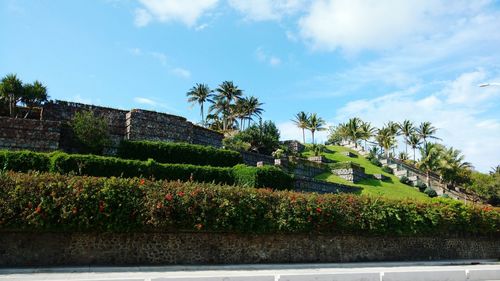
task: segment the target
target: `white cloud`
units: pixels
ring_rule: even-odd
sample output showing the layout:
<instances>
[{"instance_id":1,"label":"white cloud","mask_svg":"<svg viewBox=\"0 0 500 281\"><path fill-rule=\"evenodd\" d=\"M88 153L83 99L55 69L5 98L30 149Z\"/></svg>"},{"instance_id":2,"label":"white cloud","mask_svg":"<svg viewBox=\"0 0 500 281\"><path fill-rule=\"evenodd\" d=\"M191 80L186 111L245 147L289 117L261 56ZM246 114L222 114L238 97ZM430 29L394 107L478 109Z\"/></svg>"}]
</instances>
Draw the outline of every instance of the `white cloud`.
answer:
<instances>
[{"instance_id":1,"label":"white cloud","mask_svg":"<svg viewBox=\"0 0 500 281\"><path fill-rule=\"evenodd\" d=\"M191 72L188 70L181 68L173 68L171 71L173 74L182 78L187 79L191 77Z\"/></svg>"},{"instance_id":2,"label":"white cloud","mask_svg":"<svg viewBox=\"0 0 500 281\"><path fill-rule=\"evenodd\" d=\"M139 48L130 48L129 51L129 53L133 55L138 56L142 55L142 50Z\"/></svg>"},{"instance_id":3,"label":"white cloud","mask_svg":"<svg viewBox=\"0 0 500 281\"><path fill-rule=\"evenodd\" d=\"M338 111L337 122L342 122L352 117L359 117L364 120L369 121L376 126L381 126L389 120L400 122L405 119L411 120L417 124L424 121L430 121L439 129L438 136L443 139L444 144L460 149L471 163L482 172L486 171L491 167L498 164L500 160L500 129L500 120L496 118L486 118L481 114L488 108L491 103L498 104L498 95L490 95L479 102L475 102L475 107L470 107L465 104L459 105L450 102L450 98L457 95L471 97L478 87L474 79L464 79L464 77L480 77L481 71L461 74L456 80L447 82L441 91L422 97L417 96L418 89L412 89L383 96L377 98L352 101ZM454 87L457 83L464 87Z\"/></svg>"},{"instance_id":4,"label":"white cloud","mask_svg":"<svg viewBox=\"0 0 500 281\"><path fill-rule=\"evenodd\" d=\"M143 27L149 24L153 18L152 16L147 10L143 9L136 9L135 11L134 24L138 27Z\"/></svg>"},{"instance_id":5,"label":"white cloud","mask_svg":"<svg viewBox=\"0 0 500 281\"><path fill-rule=\"evenodd\" d=\"M164 53L158 52L150 52L150 55L157 60L164 66L167 64L167 57Z\"/></svg>"},{"instance_id":6,"label":"white cloud","mask_svg":"<svg viewBox=\"0 0 500 281\"><path fill-rule=\"evenodd\" d=\"M258 47L255 52L255 55L258 61L268 64L272 66L277 66L281 64L281 59L278 57L267 53L262 47Z\"/></svg>"},{"instance_id":7,"label":"white cloud","mask_svg":"<svg viewBox=\"0 0 500 281\"><path fill-rule=\"evenodd\" d=\"M135 22L137 26L144 26L150 23L153 19L160 22L168 22L175 21L180 22L192 28L196 24L198 20L203 14L216 6L219 0L188 0L190 1L182 0L139 0L143 7L144 8L136 9Z\"/></svg>"},{"instance_id":8,"label":"white cloud","mask_svg":"<svg viewBox=\"0 0 500 281\"><path fill-rule=\"evenodd\" d=\"M284 141L285 140L297 140L301 142L303 141L303 137L302 130L295 125L292 121L287 121L276 124L280 132L280 140ZM328 138L328 131L316 131L315 134L315 143L324 143ZM306 142L311 143L312 139L311 131L305 130L305 138ZM324 127L328 128L331 124L328 124Z\"/></svg>"},{"instance_id":9,"label":"white cloud","mask_svg":"<svg viewBox=\"0 0 500 281\"><path fill-rule=\"evenodd\" d=\"M134 97L134 102L141 104L149 105L151 106L155 106L159 105L159 103L151 99L142 97Z\"/></svg>"},{"instance_id":10,"label":"white cloud","mask_svg":"<svg viewBox=\"0 0 500 281\"><path fill-rule=\"evenodd\" d=\"M451 104L457 104L465 106L474 106L486 100L491 98L496 95L500 95L500 90L496 87L487 87L481 88L477 86L485 82L487 75L482 69L478 71L463 74L444 89L443 93L447 95L447 102Z\"/></svg>"},{"instance_id":11,"label":"white cloud","mask_svg":"<svg viewBox=\"0 0 500 281\"><path fill-rule=\"evenodd\" d=\"M284 16L293 14L297 12L302 9L305 5L306 1L302 0L253 0L251 1L247 0L229 0L230 6L237 10L245 15L246 19L255 21L278 20Z\"/></svg>"},{"instance_id":12,"label":"white cloud","mask_svg":"<svg viewBox=\"0 0 500 281\"><path fill-rule=\"evenodd\" d=\"M151 109L156 109L160 108L168 110L170 112L174 112L178 113L179 111L176 109L162 102L158 101L154 99L143 97L134 97L133 100L134 102L139 104L144 105Z\"/></svg>"}]
</instances>

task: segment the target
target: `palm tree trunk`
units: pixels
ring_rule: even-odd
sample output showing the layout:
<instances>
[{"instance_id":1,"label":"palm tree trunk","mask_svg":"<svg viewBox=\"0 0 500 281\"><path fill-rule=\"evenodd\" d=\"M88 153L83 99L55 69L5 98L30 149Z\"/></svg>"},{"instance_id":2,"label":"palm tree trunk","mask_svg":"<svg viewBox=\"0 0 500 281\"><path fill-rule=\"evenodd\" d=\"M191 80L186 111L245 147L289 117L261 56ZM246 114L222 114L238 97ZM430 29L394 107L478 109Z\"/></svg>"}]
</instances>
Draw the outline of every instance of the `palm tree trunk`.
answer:
<instances>
[{"instance_id":1,"label":"palm tree trunk","mask_svg":"<svg viewBox=\"0 0 500 281\"><path fill-rule=\"evenodd\" d=\"M205 126L204 113L204 107L202 102L201 105L201 111L202 125Z\"/></svg>"},{"instance_id":2,"label":"palm tree trunk","mask_svg":"<svg viewBox=\"0 0 500 281\"><path fill-rule=\"evenodd\" d=\"M312 130L311 129L312 137L312 143L315 144L314 137L314 132L316 131Z\"/></svg>"},{"instance_id":3,"label":"palm tree trunk","mask_svg":"<svg viewBox=\"0 0 500 281\"><path fill-rule=\"evenodd\" d=\"M413 155L414 165L416 161L415 152L415 148L413 148Z\"/></svg>"},{"instance_id":4,"label":"palm tree trunk","mask_svg":"<svg viewBox=\"0 0 500 281\"><path fill-rule=\"evenodd\" d=\"M431 187L430 182L430 174L428 169L426 172L426 176L427 186L430 188Z\"/></svg>"},{"instance_id":5,"label":"palm tree trunk","mask_svg":"<svg viewBox=\"0 0 500 281\"><path fill-rule=\"evenodd\" d=\"M407 148L408 144L407 139L405 139L405 154L408 155Z\"/></svg>"},{"instance_id":6,"label":"palm tree trunk","mask_svg":"<svg viewBox=\"0 0 500 281\"><path fill-rule=\"evenodd\" d=\"M306 129L302 128L303 138L303 144L305 144L305 130Z\"/></svg>"}]
</instances>

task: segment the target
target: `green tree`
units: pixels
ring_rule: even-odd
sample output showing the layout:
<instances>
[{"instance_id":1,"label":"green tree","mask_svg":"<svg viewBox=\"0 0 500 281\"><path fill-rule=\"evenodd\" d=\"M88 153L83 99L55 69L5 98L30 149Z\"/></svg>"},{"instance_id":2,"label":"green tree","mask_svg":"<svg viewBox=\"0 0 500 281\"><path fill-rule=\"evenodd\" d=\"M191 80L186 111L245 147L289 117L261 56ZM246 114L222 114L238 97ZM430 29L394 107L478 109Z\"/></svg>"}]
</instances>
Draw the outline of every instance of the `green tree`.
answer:
<instances>
[{"instance_id":1,"label":"green tree","mask_svg":"<svg viewBox=\"0 0 500 281\"><path fill-rule=\"evenodd\" d=\"M440 163L441 151L442 147L435 143L424 143L424 147L420 148L421 160L417 163L417 167L426 174L426 183L428 187L431 187L430 182L430 173L438 170Z\"/></svg>"},{"instance_id":2,"label":"green tree","mask_svg":"<svg viewBox=\"0 0 500 281\"><path fill-rule=\"evenodd\" d=\"M213 96L213 91L209 88L207 84L198 84L198 83L190 89L186 94L188 98L188 102L193 103L197 103L200 107L200 113L202 121L202 124L205 125L204 108L204 104L207 102L213 102L212 98Z\"/></svg>"},{"instance_id":3,"label":"green tree","mask_svg":"<svg viewBox=\"0 0 500 281\"><path fill-rule=\"evenodd\" d=\"M429 138L431 139L440 140L439 138L435 136L436 132L437 132L437 128L436 128L429 122L422 122L417 130L418 133L422 139L424 143L424 146L427 142L428 137Z\"/></svg>"},{"instance_id":4,"label":"green tree","mask_svg":"<svg viewBox=\"0 0 500 281\"><path fill-rule=\"evenodd\" d=\"M381 127L377 132L376 137L375 135L375 140L382 149L383 149L385 157L388 158L390 149L395 145L396 141L395 137L391 128L387 127Z\"/></svg>"},{"instance_id":5,"label":"green tree","mask_svg":"<svg viewBox=\"0 0 500 281\"><path fill-rule=\"evenodd\" d=\"M309 118L308 114L303 111L301 111L295 115L295 118L291 120L296 126L302 130L303 138L303 142L305 145L305 129L309 128L308 127Z\"/></svg>"},{"instance_id":6,"label":"green tree","mask_svg":"<svg viewBox=\"0 0 500 281\"><path fill-rule=\"evenodd\" d=\"M307 129L311 131L312 137L312 141L313 145L315 143L314 136L315 132L318 131L322 131L328 129L324 127L326 124L326 122L320 117L318 117L316 113L312 113L308 118Z\"/></svg>"},{"instance_id":7,"label":"green tree","mask_svg":"<svg viewBox=\"0 0 500 281\"><path fill-rule=\"evenodd\" d=\"M217 94L214 99L215 101L212 108L217 112L222 114L223 131L230 129L228 128L233 126L231 122L233 117L235 118L234 114L232 114L232 106L238 99L242 97L243 91L236 86L232 81L223 81L216 89Z\"/></svg>"},{"instance_id":8,"label":"green tree","mask_svg":"<svg viewBox=\"0 0 500 281\"><path fill-rule=\"evenodd\" d=\"M413 161L415 164L416 160L416 149L418 149L420 147L421 143L421 139L419 135L415 133L414 133L410 135L408 139L408 143L413 150Z\"/></svg>"},{"instance_id":9,"label":"green tree","mask_svg":"<svg viewBox=\"0 0 500 281\"><path fill-rule=\"evenodd\" d=\"M447 148L447 149L443 147L441 151L439 167L439 171L442 179L448 186L454 187L458 185L468 183L470 179L470 171L473 167L471 163L464 161L464 155L462 155L460 150L454 149L453 147Z\"/></svg>"},{"instance_id":10,"label":"green tree","mask_svg":"<svg viewBox=\"0 0 500 281\"><path fill-rule=\"evenodd\" d=\"M404 120L403 122L399 124L399 129L404 138L405 146L405 151L406 155L408 154L407 147L408 149L409 140L410 136L414 134L415 132L415 128L413 124L410 120Z\"/></svg>"},{"instance_id":11,"label":"green tree","mask_svg":"<svg viewBox=\"0 0 500 281\"><path fill-rule=\"evenodd\" d=\"M47 88L39 81L36 81L31 84L24 85L24 92L21 98L21 102L25 104L29 109L24 118L26 118L34 107L38 107L48 100Z\"/></svg>"},{"instance_id":12,"label":"green tree","mask_svg":"<svg viewBox=\"0 0 500 281\"><path fill-rule=\"evenodd\" d=\"M234 136L236 142L240 141L246 143L250 143L250 150L267 155L271 155L272 152L279 148L279 141L280 135L279 131L276 126L272 121L268 121L262 122L262 120L257 124L253 124L245 130L239 133Z\"/></svg>"},{"instance_id":13,"label":"green tree","mask_svg":"<svg viewBox=\"0 0 500 281\"><path fill-rule=\"evenodd\" d=\"M361 132L361 134L360 139L364 141L364 149L367 150L367 142L374 136L376 132L376 128L371 126L372 125L368 122L363 122L360 128Z\"/></svg>"},{"instance_id":14,"label":"green tree","mask_svg":"<svg viewBox=\"0 0 500 281\"><path fill-rule=\"evenodd\" d=\"M72 129L78 142L80 143L82 152L86 153L101 154L106 146L110 145L110 137L108 131L108 124L105 118L96 116L94 114L92 111L83 111L76 113L70 123Z\"/></svg>"},{"instance_id":15,"label":"green tree","mask_svg":"<svg viewBox=\"0 0 500 281\"><path fill-rule=\"evenodd\" d=\"M16 106L18 102L20 102L23 96L24 90L22 81L18 78L16 74L8 74L2 78L0 86L0 98L5 105L5 102L8 106L9 116L14 117L16 114Z\"/></svg>"}]
</instances>

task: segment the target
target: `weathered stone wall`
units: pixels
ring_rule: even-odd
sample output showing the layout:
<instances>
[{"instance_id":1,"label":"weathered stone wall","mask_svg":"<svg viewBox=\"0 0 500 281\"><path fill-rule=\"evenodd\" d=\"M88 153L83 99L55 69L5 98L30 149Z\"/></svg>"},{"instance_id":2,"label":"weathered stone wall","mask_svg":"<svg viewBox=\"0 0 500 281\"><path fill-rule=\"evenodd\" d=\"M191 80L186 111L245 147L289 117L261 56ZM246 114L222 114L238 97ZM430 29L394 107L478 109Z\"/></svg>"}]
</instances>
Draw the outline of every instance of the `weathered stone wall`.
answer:
<instances>
[{"instance_id":1,"label":"weathered stone wall","mask_svg":"<svg viewBox=\"0 0 500 281\"><path fill-rule=\"evenodd\" d=\"M265 164L270 165L274 165L274 157L257 153L246 151L240 151L240 155L241 154L243 159L243 163L250 166L256 166L258 161L259 162L263 162Z\"/></svg>"},{"instance_id":2,"label":"weathered stone wall","mask_svg":"<svg viewBox=\"0 0 500 281\"><path fill-rule=\"evenodd\" d=\"M361 190L360 188L334 183L318 180L312 178L304 177L297 177L297 175L294 179L294 187L296 191L306 192L329 193L355 193Z\"/></svg>"},{"instance_id":3,"label":"weathered stone wall","mask_svg":"<svg viewBox=\"0 0 500 281\"><path fill-rule=\"evenodd\" d=\"M60 131L61 126L60 122L47 121L28 119L4 117L0 117L0 149L6 149L19 150L24 149L36 151L50 151L59 149Z\"/></svg>"},{"instance_id":4,"label":"weathered stone wall","mask_svg":"<svg viewBox=\"0 0 500 281\"><path fill-rule=\"evenodd\" d=\"M7 267L46 266L76 266L105 265L109 266L140 265L205 264L283 263L314 263L337 262L434 260L467 259L497 259L500 255L500 238L482 238L394 237L344 236L305 234L273 234L263 235L216 233L23 233L5 232L0 234L0 266Z\"/></svg>"}]
</instances>

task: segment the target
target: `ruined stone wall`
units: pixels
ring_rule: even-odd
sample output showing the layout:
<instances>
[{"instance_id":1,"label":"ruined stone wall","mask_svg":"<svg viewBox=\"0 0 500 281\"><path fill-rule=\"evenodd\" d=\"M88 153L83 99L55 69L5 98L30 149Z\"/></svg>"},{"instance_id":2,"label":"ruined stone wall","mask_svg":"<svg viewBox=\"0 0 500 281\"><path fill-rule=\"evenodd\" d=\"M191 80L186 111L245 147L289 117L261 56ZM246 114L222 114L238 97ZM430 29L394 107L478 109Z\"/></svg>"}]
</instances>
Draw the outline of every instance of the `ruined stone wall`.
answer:
<instances>
[{"instance_id":1,"label":"ruined stone wall","mask_svg":"<svg viewBox=\"0 0 500 281\"><path fill-rule=\"evenodd\" d=\"M0 117L0 149L22 150L23 149L37 151L51 151L59 149L60 131L61 123L50 121L4 117Z\"/></svg>"},{"instance_id":2,"label":"ruined stone wall","mask_svg":"<svg viewBox=\"0 0 500 281\"><path fill-rule=\"evenodd\" d=\"M340 262L450 260L463 259L497 259L500 254L500 238L479 238L475 237L457 238L446 237L350 236L310 234L259 234L205 233L201 232L189 233L47 233L2 232L0 238L0 267L52 266L78 266L101 265L111 266L140 265L207 264L280 263L325 263Z\"/></svg>"}]
</instances>

